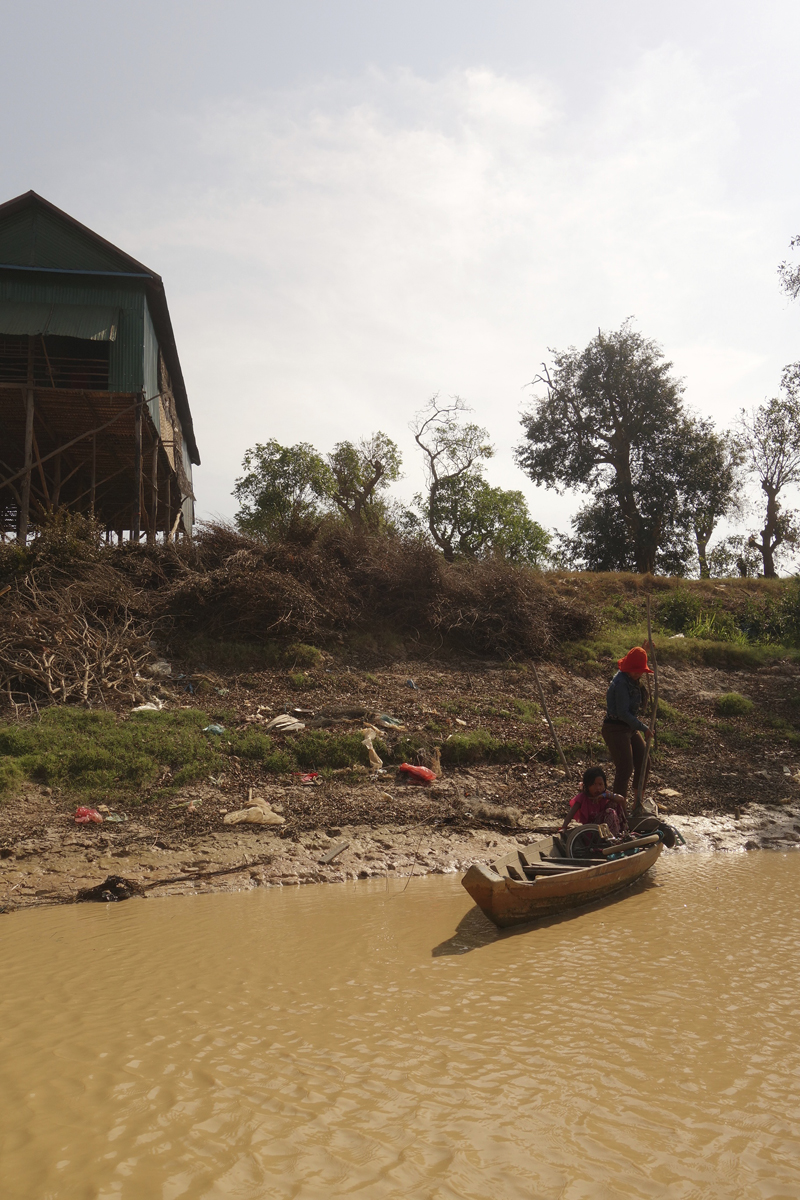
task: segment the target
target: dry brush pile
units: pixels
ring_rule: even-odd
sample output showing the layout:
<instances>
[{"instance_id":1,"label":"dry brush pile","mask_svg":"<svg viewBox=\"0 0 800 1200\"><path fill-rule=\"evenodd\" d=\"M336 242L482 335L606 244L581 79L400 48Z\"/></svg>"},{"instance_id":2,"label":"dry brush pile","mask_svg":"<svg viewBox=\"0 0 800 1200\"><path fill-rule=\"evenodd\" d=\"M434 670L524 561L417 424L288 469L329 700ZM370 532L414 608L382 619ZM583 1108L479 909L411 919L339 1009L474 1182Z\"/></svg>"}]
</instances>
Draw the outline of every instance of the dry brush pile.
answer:
<instances>
[{"instance_id":1,"label":"dry brush pile","mask_svg":"<svg viewBox=\"0 0 800 1200\"><path fill-rule=\"evenodd\" d=\"M152 652L152 638L165 643L177 631L223 641L262 642L282 639L321 643L337 634L387 628L397 634L487 657L541 657L563 642L587 636L595 619L579 601L558 596L539 573L498 560L447 562L430 545L398 537L367 538L339 528L326 531L310 544L264 544L219 525L204 526L190 545L104 547L91 524L73 516L51 527L27 550L0 545L0 588L10 588L0 599L0 688L11 699L26 695L58 702L103 703L115 695L131 700L142 697L141 671Z\"/></svg>"}]
</instances>

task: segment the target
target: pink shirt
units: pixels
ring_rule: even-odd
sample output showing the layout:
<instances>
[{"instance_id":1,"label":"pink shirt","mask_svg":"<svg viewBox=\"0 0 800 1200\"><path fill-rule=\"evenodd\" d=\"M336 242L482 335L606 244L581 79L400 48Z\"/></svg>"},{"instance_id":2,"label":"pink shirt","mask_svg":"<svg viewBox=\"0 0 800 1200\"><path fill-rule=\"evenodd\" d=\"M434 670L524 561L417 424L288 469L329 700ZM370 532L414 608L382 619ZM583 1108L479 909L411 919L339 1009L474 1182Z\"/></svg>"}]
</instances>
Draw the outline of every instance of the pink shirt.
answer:
<instances>
[{"instance_id":1,"label":"pink shirt","mask_svg":"<svg viewBox=\"0 0 800 1200\"><path fill-rule=\"evenodd\" d=\"M570 802L570 817L582 824L599 823L605 812L612 795L606 791L595 797L580 791Z\"/></svg>"}]
</instances>

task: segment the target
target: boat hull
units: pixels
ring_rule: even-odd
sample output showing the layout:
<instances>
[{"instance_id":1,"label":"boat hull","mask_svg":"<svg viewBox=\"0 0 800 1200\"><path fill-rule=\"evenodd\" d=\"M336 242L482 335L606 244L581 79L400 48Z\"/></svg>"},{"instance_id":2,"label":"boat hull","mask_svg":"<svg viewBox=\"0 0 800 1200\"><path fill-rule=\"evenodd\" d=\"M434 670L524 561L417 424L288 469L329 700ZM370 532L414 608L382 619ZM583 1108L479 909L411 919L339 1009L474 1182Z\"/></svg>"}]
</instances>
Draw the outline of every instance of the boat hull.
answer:
<instances>
[{"instance_id":1,"label":"boat hull","mask_svg":"<svg viewBox=\"0 0 800 1200\"><path fill-rule=\"evenodd\" d=\"M659 841L622 858L561 874L538 878L534 881L519 881L500 873L492 867L478 864L471 866L461 881L464 888L489 919L501 928L527 923L587 905L628 887L647 872L657 860L664 846Z\"/></svg>"}]
</instances>

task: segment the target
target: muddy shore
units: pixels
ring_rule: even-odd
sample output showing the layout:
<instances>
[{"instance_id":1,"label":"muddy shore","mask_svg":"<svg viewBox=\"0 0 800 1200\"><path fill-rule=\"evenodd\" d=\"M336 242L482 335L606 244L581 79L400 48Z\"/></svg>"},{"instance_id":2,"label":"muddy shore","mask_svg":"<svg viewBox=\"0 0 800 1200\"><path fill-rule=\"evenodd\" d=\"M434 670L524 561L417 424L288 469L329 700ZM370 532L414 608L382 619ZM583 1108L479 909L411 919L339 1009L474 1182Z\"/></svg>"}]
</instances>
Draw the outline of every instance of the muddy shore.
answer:
<instances>
[{"instance_id":1,"label":"muddy shore","mask_svg":"<svg viewBox=\"0 0 800 1200\"><path fill-rule=\"evenodd\" d=\"M526 829L505 833L479 828L469 832L452 832L428 826L343 826L325 831L310 831L292 842L263 830L200 835L176 841L154 835L145 827L132 824L123 839L82 829L65 833L61 824L47 830L42 838L19 844L15 856L0 860L0 907L4 910L71 901L80 889L93 887L110 875L119 875L145 887L151 896L239 890L262 886L290 886L384 877L403 879L434 873L464 872L472 863L492 861L517 845L527 845L553 827L546 818L539 818ZM800 802L774 809L752 804L739 815L669 816L686 840L686 846L670 853L726 851L789 850L800 849ZM327 853L344 845L331 863L322 862Z\"/></svg>"},{"instance_id":2,"label":"muddy shore","mask_svg":"<svg viewBox=\"0 0 800 1200\"><path fill-rule=\"evenodd\" d=\"M312 780L271 774L232 755L223 775L181 788L157 790L111 805L103 824L75 825L75 796L28 782L0 808L0 909L68 901L113 873L134 880L155 894L277 886L464 870L473 862L490 861L515 844L526 844L557 826L585 765L606 758L598 734L609 670L572 670L549 664L540 668L550 708L569 759L569 779L554 762L547 728L536 706L535 684L528 673L487 663L466 667L408 661L381 669L320 669L306 690L286 690L286 672L266 671L245 676L202 673L199 697L189 697L175 678L153 682L152 693L166 712L199 704L223 693L227 720L244 729L264 727L273 714L298 709L313 715L337 703L391 714L420 740L422 762L452 735L481 728L503 742L523 738L533 749L526 761L447 766L429 788L404 783L395 766L323 773ZM791 849L800 845L800 737L794 727L800 673L795 663L779 662L752 672L661 666L661 695L675 710L662 731L650 788L665 817L682 831L689 850ZM259 795L284 822L276 827L226 825L225 815L242 807L250 794ZM719 715L715 699L732 691L753 699L751 713L733 718ZM357 733L365 719L355 717L345 728ZM321 861L346 842L330 862Z\"/></svg>"}]
</instances>

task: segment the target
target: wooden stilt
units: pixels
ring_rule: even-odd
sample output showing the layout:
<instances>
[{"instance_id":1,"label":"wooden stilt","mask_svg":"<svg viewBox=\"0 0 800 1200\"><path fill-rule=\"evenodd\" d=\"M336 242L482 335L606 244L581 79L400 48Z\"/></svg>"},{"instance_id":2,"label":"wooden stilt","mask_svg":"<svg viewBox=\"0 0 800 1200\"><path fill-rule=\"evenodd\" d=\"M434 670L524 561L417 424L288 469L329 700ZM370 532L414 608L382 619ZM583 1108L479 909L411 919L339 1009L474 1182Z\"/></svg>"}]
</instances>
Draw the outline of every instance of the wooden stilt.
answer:
<instances>
[{"instance_id":1,"label":"wooden stilt","mask_svg":"<svg viewBox=\"0 0 800 1200\"><path fill-rule=\"evenodd\" d=\"M93 435L92 440L91 475L90 504L90 511L93 519L95 515L96 487L96 435Z\"/></svg>"},{"instance_id":2,"label":"wooden stilt","mask_svg":"<svg viewBox=\"0 0 800 1200\"><path fill-rule=\"evenodd\" d=\"M171 474L168 463L166 486L166 513L164 531L165 529L165 541L171 542L171 523L172 519L171 510Z\"/></svg>"},{"instance_id":3,"label":"wooden stilt","mask_svg":"<svg viewBox=\"0 0 800 1200\"><path fill-rule=\"evenodd\" d=\"M22 480L18 536L19 543L23 545L27 542L29 523L33 441L34 397L33 336L28 335L27 381L25 393L25 424L24 447L24 464Z\"/></svg>"},{"instance_id":4,"label":"wooden stilt","mask_svg":"<svg viewBox=\"0 0 800 1200\"><path fill-rule=\"evenodd\" d=\"M150 527L148 533L148 541L155 543L157 536L158 500L158 461L159 439L157 435L154 441L152 454L151 477L151 504Z\"/></svg>"},{"instance_id":5,"label":"wooden stilt","mask_svg":"<svg viewBox=\"0 0 800 1200\"><path fill-rule=\"evenodd\" d=\"M135 497L131 527L131 540L137 543L140 539L142 519L142 408L143 398L140 394L136 402L134 422L135 444L135 461L134 465Z\"/></svg>"}]
</instances>

